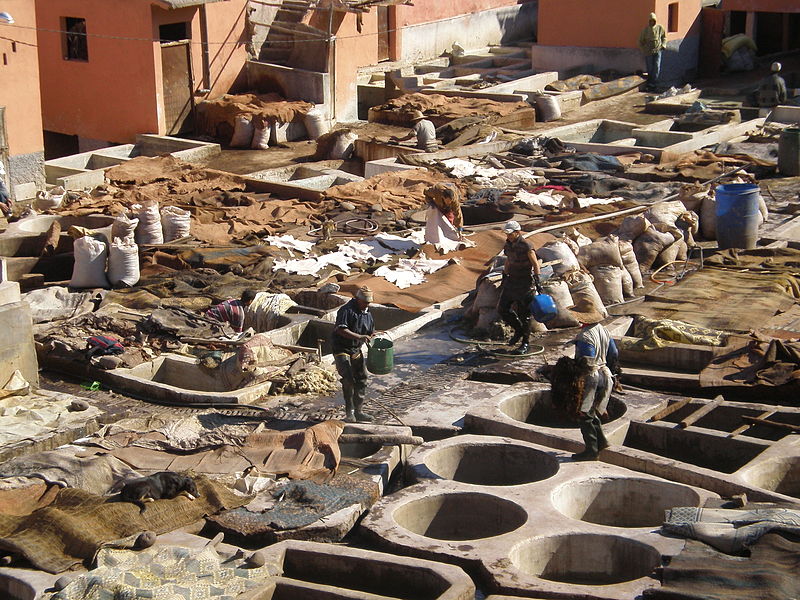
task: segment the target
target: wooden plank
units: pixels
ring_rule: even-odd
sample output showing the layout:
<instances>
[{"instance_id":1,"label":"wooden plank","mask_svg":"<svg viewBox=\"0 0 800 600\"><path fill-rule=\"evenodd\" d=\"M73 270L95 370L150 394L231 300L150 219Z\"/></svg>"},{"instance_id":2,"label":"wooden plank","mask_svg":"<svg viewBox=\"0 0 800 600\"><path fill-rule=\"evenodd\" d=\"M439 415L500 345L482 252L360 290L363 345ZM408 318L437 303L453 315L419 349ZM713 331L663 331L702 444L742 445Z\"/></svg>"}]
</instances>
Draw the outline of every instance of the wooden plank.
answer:
<instances>
[{"instance_id":1,"label":"wooden plank","mask_svg":"<svg viewBox=\"0 0 800 600\"><path fill-rule=\"evenodd\" d=\"M689 398L685 398L672 404L653 415L649 420L649 422L658 421L663 419L679 410L690 403L694 399L690 397Z\"/></svg>"},{"instance_id":2,"label":"wooden plank","mask_svg":"<svg viewBox=\"0 0 800 600\"><path fill-rule=\"evenodd\" d=\"M749 423L739 427L729 434L728 437L734 437L740 434L749 429L755 425L754 423ZM762 413L756 418L760 420L767 419L778 411L770 410Z\"/></svg>"},{"instance_id":3,"label":"wooden plank","mask_svg":"<svg viewBox=\"0 0 800 600\"><path fill-rule=\"evenodd\" d=\"M685 428L693 424L701 418L711 412L723 402L723 396L719 396L710 402L702 406L678 423L678 428Z\"/></svg>"},{"instance_id":4,"label":"wooden plank","mask_svg":"<svg viewBox=\"0 0 800 600\"><path fill-rule=\"evenodd\" d=\"M755 425L764 425L771 426L777 428L786 429L795 432L800 432L800 425L795 425L784 423L777 422L765 419L761 419L756 417L742 416L743 420L753 423Z\"/></svg>"}]
</instances>

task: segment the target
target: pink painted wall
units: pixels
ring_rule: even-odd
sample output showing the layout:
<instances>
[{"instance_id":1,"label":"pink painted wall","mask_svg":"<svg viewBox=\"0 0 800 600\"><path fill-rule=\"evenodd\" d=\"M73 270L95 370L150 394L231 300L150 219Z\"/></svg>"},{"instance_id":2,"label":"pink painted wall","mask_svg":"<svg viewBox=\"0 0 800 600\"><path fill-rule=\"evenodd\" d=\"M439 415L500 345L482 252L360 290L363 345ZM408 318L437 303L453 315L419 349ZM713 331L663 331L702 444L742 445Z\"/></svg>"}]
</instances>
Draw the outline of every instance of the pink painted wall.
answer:
<instances>
[{"instance_id":1,"label":"pink painted wall","mask_svg":"<svg viewBox=\"0 0 800 600\"><path fill-rule=\"evenodd\" d=\"M357 118L357 70L361 67L378 63L378 40L377 36L378 28L377 11L373 9L370 13L364 14L360 34L356 26L356 15L352 13L346 13L335 31L336 37L334 52L334 72L330 75L334 78L335 102L335 117L341 120L351 120Z\"/></svg>"},{"instance_id":2,"label":"pink painted wall","mask_svg":"<svg viewBox=\"0 0 800 600\"><path fill-rule=\"evenodd\" d=\"M158 29L161 24L190 22L193 89L203 88L202 52L199 7L171 10L152 6L151 0L36 0L39 9L37 23L41 29L62 29L60 17L79 17L87 20L89 62L68 61L63 58L61 33L42 32L39 38L39 61L43 94L42 107L44 129L117 143L131 143L139 133L164 133L163 96ZM244 40L244 17L247 0L230 0L207 5L207 16L212 90L209 96L216 97L228 91L243 69L246 59Z\"/></svg>"},{"instance_id":3,"label":"pink painted wall","mask_svg":"<svg viewBox=\"0 0 800 600\"><path fill-rule=\"evenodd\" d=\"M426 0L414 0L414 6L398 5L393 8L396 12L398 25L403 26L432 22L486 10L522 4L525 0Z\"/></svg>"},{"instance_id":4,"label":"pink painted wall","mask_svg":"<svg viewBox=\"0 0 800 600\"><path fill-rule=\"evenodd\" d=\"M155 69L149 3L137 0L37 0L37 24L40 29L62 30L61 17L86 18L89 62L70 61L63 58L62 34L43 30L39 36L39 61L41 77L43 129L112 142L132 142L137 133L158 131ZM92 34L123 38L97 37Z\"/></svg>"},{"instance_id":5,"label":"pink painted wall","mask_svg":"<svg viewBox=\"0 0 800 600\"><path fill-rule=\"evenodd\" d=\"M161 25L183 22L190 23L192 78L192 88L195 92L195 102L221 96L229 91L241 74L247 59L245 36L245 11L247 7L247 0L231 0L206 5L207 17L209 62L210 66L210 93L206 94L197 93L204 87L202 31L199 6L175 10L168 10L157 7L152 7L152 38L157 41ZM161 65L161 50L159 42L153 42L153 50L154 72L159 106L163 106L163 81ZM159 133L164 133L166 129L163 109L159 113Z\"/></svg>"},{"instance_id":6,"label":"pink painted wall","mask_svg":"<svg viewBox=\"0 0 800 600\"><path fill-rule=\"evenodd\" d=\"M43 148L41 105L39 86L39 74L36 30L30 29L36 26L35 0L3 0L0 9L11 14L15 21L15 25L0 25L0 88L0 106L5 106L5 120L9 153L12 156L41 152Z\"/></svg>"},{"instance_id":7,"label":"pink painted wall","mask_svg":"<svg viewBox=\"0 0 800 600\"><path fill-rule=\"evenodd\" d=\"M659 21L666 29L670 0L591 0L539 0L538 17L538 43L542 45L617 48L637 48L640 31L647 25L649 13L656 12ZM685 38L688 34L700 33L698 16L701 8L701 0L679 0L679 24L677 32L667 34L668 40Z\"/></svg>"}]
</instances>

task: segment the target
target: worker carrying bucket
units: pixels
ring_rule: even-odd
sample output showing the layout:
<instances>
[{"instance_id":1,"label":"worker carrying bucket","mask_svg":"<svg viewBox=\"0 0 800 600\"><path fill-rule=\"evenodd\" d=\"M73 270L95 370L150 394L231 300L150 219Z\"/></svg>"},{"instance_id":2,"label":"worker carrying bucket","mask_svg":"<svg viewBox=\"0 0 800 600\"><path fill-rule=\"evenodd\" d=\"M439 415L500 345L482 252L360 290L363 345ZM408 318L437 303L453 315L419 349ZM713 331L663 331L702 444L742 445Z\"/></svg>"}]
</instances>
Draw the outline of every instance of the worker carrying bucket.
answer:
<instances>
[{"instance_id":1,"label":"worker carrying bucket","mask_svg":"<svg viewBox=\"0 0 800 600\"><path fill-rule=\"evenodd\" d=\"M363 344L369 342L374 334L374 321L368 305L373 301L373 292L365 285L357 291L355 297L338 310L332 337L332 347L336 368L341 380L346 412L345 422L371 422L372 418L361 410L366 398L367 377L367 367L362 348Z\"/></svg>"},{"instance_id":2,"label":"worker carrying bucket","mask_svg":"<svg viewBox=\"0 0 800 600\"><path fill-rule=\"evenodd\" d=\"M543 293L540 280L540 265L532 245L522 236L520 223L512 220L505 223L503 227L506 237L504 252L506 259L498 304L498 313L504 321L513 328L514 332L508 343L512 346L520 341L520 346L513 351L514 354L525 355L529 348L532 289L533 285L539 294Z\"/></svg>"}]
</instances>

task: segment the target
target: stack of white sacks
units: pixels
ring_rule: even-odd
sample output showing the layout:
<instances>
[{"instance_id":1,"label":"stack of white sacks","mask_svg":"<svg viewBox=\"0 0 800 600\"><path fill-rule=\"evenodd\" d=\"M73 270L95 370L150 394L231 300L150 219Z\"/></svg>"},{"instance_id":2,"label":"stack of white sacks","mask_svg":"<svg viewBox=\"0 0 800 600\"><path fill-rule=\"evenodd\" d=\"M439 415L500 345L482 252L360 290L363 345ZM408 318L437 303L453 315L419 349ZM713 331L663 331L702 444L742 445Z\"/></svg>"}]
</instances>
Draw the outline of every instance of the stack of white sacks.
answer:
<instances>
[{"instance_id":1,"label":"stack of white sacks","mask_svg":"<svg viewBox=\"0 0 800 600\"><path fill-rule=\"evenodd\" d=\"M131 215L119 215L110 226L90 232L75 240L73 247L75 262L69 287L80 288L132 287L138 283L140 277L139 244L158 245L186 237L190 234L190 212L174 207L167 207L160 211L157 201L142 205L133 205Z\"/></svg>"},{"instance_id":2,"label":"stack of white sacks","mask_svg":"<svg viewBox=\"0 0 800 600\"><path fill-rule=\"evenodd\" d=\"M686 261L689 247L694 246L694 235L698 233L699 219L696 213L687 210L681 201L656 204L643 214L627 217L615 232L594 241L574 230L557 240L547 244L536 252L542 262L551 262L555 276L543 284L544 292L553 297L559 312L555 319L547 324L548 328L578 326L578 321L568 309L573 308L580 312L596 311L604 316L608 315L607 307L618 304L635 297L635 290L643 287L642 271L647 271L675 261ZM536 328L543 331L544 325L536 324Z\"/></svg>"}]
</instances>

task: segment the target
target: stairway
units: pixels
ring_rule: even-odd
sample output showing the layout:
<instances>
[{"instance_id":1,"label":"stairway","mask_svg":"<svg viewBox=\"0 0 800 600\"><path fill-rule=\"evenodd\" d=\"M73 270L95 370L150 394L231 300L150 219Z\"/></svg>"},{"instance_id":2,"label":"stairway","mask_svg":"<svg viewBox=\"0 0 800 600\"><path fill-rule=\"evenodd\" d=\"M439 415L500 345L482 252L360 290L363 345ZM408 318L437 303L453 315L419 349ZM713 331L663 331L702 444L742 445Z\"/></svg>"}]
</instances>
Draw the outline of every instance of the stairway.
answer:
<instances>
[{"instance_id":1,"label":"stairway","mask_svg":"<svg viewBox=\"0 0 800 600\"><path fill-rule=\"evenodd\" d=\"M314 0L283 0L271 24L258 23L270 27L265 40L260 49L258 59L259 61L288 66L288 60L293 50L296 38L294 32L312 7Z\"/></svg>"}]
</instances>

